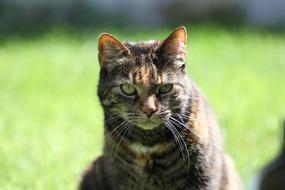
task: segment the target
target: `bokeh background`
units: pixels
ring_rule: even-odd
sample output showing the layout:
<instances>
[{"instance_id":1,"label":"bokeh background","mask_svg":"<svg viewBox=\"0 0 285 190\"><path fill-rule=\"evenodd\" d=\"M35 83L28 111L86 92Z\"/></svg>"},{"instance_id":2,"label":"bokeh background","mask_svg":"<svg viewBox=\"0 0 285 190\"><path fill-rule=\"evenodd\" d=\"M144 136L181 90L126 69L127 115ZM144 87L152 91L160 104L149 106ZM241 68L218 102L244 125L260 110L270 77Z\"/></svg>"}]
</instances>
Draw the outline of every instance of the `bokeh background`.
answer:
<instances>
[{"instance_id":1,"label":"bokeh background","mask_svg":"<svg viewBox=\"0 0 285 190\"><path fill-rule=\"evenodd\" d=\"M235 161L247 188L254 177L265 164L276 156L281 147L281 125L285 110L285 0L155 0L48 0L0 0L0 190L49 190L76 189L78 181L83 170L93 159L101 154L103 141L103 121L102 112L96 95L99 67L97 59L97 37L102 32L108 32L117 36L120 40L138 41L154 39L163 39L175 28L180 25L186 25L188 32L188 74L197 82L208 98L215 111L223 130L226 149Z\"/></svg>"}]
</instances>

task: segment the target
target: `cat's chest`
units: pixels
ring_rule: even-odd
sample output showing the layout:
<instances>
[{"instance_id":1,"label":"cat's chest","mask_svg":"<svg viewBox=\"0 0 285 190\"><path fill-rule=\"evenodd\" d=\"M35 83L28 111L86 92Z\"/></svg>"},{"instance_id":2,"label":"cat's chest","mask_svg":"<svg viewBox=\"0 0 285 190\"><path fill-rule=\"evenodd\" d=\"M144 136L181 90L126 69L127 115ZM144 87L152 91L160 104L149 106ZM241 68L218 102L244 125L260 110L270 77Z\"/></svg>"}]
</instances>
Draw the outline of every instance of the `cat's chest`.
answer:
<instances>
[{"instance_id":1,"label":"cat's chest","mask_svg":"<svg viewBox=\"0 0 285 190\"><path fill-rule=\"evenodd\" d=\"M166 138L168 135L163 133L157 134L150 134L153 136L161 136L162 138L158 140L153 143L146 142L143 140L149 136L144 135L138 136L137 134L136 138L130 139L126 139L122 140L115 152L116 153L110 156L113 157L115 165L119 165L123 168L128 168L133 171L141 175L154 174L164 175L170 170L176 169L180 167L181 170L183 165L185 169L190 159L190 150L193 144L188 140L182 138L183 142L177 143L174 138ZM111 138L107 145L109 147L113 147L114 144L117 144L116 139Z\"/></svg>"},{"instance_id":2,"label":"cat's chest","mask_svg":"<svg viewBox=\"0 0 285 190\"><path fill-rule=\"evenodd\" d=\"M111 155L112 160L110 164L114 166L118 179L115 183L121 183L123 187L131 187L123 189L133 189L132 186L141 186L143 190L150 189L152 190L157 189L173 190L178 189L188 189L189 185L192 186L201 187L205 185L207 180L207 176L205 176L205 167L200 167L201 157L200 151L196 149L191 140L185 141L185 145L187 148L188 153L186 153L186 148L180 147L178 143L173 139L168 139L170 140L155 143L151 145L147 145L139 142L134 142L126 141L120 145L116 152ZM204 180L196 181L200 175ZM126 178L122 178L122 176L127 176Z\"/></svg>"},{"instance_id":3,"label":"cat's chest","mask_svg":"<svg viewBox=\"0 0 285 190\"><path fill-rule=\"evenodd\" d=\"M152 146L148 146L138 143L133 143L128 145L128 148L131 153L133 157L133 164L136 169L140 172L146 173L148 171L158 166L158 163L163 160L167 159L167 157L162 158L163 155L167 155L168 153L170 154L171 149L175 148L175 145L171 142L167 142L169 143L160 143Z\"/></svg>"},{"instance_id":4,"label":"cat's chest","mask_svg":"<svg viewBox=\"0 0 285 190\"><path fill-rule=\"evenodd\" d=\"M116 162L117 167L119 165L121 175L127 175L126 184L132 186L132 185L141 186L141 189L152 189L150 190L159 189L173 190L176 189L189 189L187 187L200 184L204 184L204 182L199 182L195 181L195 175L199 175L194 168L190 169L188 164L191 164L191 154L189 158L184 157L181 151L175 142L157 144L153 146L146 146L139 143L130 144L128 147L131 152L132 160L121 160L122 156L120 159L120 163Z\"/></svg>"},{"instance_id":5,"label":"cat's chest","mask_svg":"<svg viewBox=\"0 0 285 190\"><path fill-rule=\"evenodd\" d=\"M169 147L171 143L162 143L156 144L152 146L142 145L144 144L138 143L130 143L128 146L129 150L133 152L134 154L138 155L147 154L160 153L166 151L167 147Z\"/></svg>"},{"instance_id":6,"label":"cat's chest","mask_svg":"<svg viewBox=\"0 0 285 190\"><path fill-rule=\"evenodd\" d=\"M175 142L170 141L166 143L159 143L152 146L148 146L138 143L133 143L128 146L128 151L132 161L125 163L128 168L133 171L139 176L144 176L146 180L158 178L161 179L166 179L174 177L174 175L178 174L182 175L182 173L187 173L187 164L190 164L190 157L185 158L186 152L182 153L182 151L179 147Z\"/></svg>"}]
</instances>

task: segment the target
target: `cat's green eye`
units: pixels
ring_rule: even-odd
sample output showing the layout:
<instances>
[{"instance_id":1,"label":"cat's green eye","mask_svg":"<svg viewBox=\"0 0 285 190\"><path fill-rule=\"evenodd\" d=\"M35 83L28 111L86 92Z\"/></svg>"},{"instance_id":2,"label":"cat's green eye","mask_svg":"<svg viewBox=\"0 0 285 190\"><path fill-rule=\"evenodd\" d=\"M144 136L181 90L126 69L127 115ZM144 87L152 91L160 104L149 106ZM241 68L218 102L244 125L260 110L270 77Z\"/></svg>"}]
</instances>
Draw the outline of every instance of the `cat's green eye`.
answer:
<instances>
[{"instance_id":1,"label":"cat's green eye","mask_svg":"<svg viewBox=\"0 0 285 190\"><path fill-rule=\"evenodd\" d=\"M131 96L129 95L134 95L136 93L136 89L133 85L129 84L122 84L121 86L120 84L121 91L125 94Z\"/></svg>"},{"instance_id":2,"label":"cat's green eye","mask_svg":"<svg viewBox=\"0 0 285 190\"><path fill-rule=\"evenodd\" d=\"M159 88L159 93L164 94L168 93L172 90L173 86L172 84L166 84L164 85Z\"/></svg>"}]
</instances>

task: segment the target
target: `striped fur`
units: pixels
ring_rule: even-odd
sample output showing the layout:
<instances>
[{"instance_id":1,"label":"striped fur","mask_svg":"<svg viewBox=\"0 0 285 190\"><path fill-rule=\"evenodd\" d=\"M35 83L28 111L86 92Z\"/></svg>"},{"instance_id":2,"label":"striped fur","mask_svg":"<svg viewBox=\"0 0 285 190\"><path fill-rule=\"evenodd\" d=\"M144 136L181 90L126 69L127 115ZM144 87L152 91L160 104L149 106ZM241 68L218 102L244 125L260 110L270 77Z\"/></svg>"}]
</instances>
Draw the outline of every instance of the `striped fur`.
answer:
<instances>
[{"instance_id":1,"label":"striped fur","mask_svg":"<svg viewBox=\"0 0 285 190\"><path fill-rule=\"evenodd\" d=\"M186 74L185 70L186 48L186 31L184 27L179 27L166 40L137 43L121 43L115 38L108 34L103 34L99 39L99 59L101 66L98 94L104 111L105 123L105 142L103 155L96 160L84 174L80 186L80 190L238 190L242 189L238 176L235 171L233 164L223 151L222 140L217 122L207 102L195 84ZM137 95L133 97L127 97L120 92L119 85L129 83L136 87ZM149 119L142 112L141 107L150 105L157 110ZM173 84L173 88L168 94L160 94L158 90L163 84Z\"/></svg>"}]
</instances>

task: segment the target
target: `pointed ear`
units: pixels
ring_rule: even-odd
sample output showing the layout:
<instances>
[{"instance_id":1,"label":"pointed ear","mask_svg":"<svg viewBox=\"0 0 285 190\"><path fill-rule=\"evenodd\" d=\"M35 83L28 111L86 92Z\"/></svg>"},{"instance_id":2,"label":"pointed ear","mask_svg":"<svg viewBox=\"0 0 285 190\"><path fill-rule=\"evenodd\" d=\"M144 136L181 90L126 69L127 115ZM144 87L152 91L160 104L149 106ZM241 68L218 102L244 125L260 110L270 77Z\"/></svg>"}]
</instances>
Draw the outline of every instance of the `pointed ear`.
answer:
<instances>
[{"instance_id":1,"label":"pointed ear","mask_svg":"<svg viewBox=\"0 0 285 190\"><path fill-rule=\"evenodd\" d=\"M176 28L175 31L170 34L161 44L158 50L159 55L165 58L171 58L175 57L177 60L181 60L184 63L186 60L186 50L187 36L187 32L185 27L183 26Z\"/></svg>"},{"instance_id":2,"label":"pointed ear","mask_svg":"<svg viewBox=\"0 0 285 190\"><path fill-rule=\"evenodd\" d=\"M130 53L129 49L113 36L107 33L103 33L99 36L98 43L98 50L99 52L98 57L100 65L100 66L104 66L109 64L112 63L114 64L116 59L117 60L118 60L129 54L131 54Z\"/></svg>"}]
</instances>

